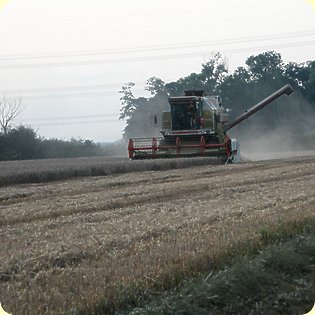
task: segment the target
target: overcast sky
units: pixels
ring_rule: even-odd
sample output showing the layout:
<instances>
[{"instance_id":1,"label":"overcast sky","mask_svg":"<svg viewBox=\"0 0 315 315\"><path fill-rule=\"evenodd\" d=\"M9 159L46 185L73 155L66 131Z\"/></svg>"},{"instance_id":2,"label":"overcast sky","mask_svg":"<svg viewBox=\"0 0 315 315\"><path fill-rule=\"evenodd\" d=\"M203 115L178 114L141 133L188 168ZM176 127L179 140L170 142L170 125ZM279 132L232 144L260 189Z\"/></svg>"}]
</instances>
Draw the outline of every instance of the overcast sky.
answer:
<instances>
[{"instance_id":1,"label":"overcast sky","mask_svg":"<svg viewBox=\"0 0 315 315\"><path fill-rule=\"evenodd\" d=\"M19 121L36 129L41 137L69 139L72 137L102 141L120 140L124 122L118 120L120 107L119 90L124 83L135 82L137 95L144 95L145 81L153 75L168 82L201 70L202 63L208 60L213 52L220 51L226 58L231 72L238 66L243 66L247 57L269 50L274 50L280 53L285 61L303 62L315 59L315 0L177 0L163 0L155 1L133 0L112 1L96 0L0 0L0 96L21 96L23 101L23 111L19 117Z\"/></svg>"}]
</instances>

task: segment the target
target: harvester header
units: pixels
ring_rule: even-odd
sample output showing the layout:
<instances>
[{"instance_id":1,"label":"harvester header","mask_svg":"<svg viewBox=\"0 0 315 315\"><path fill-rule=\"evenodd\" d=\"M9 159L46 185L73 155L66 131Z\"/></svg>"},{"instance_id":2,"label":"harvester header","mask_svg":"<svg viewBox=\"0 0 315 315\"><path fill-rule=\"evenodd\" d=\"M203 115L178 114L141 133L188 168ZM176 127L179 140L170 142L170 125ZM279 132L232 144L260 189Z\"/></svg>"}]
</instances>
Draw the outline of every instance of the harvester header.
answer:
<instances>
[{"instance_id":1,"label":"harvester header","mask_svg":"<svg viewBox=\"0 0 315 315\"><path fill-rule=\"evenodd\" d=\"M236 139L231 139L226 132L231 129L284 94L289 95L294 91L291 86L287 84L252 107L243 114L238 117L232 122L230 122L228 112L222 105L220 96L206 96L203 90L186 90L184 96L169 97L170 110L166 111L162 113L162 126L161 133L162 137L148 138L135 138L129 139L128 150L130 159L143 159L202 156L213 156L218 157L227 162L238 162L240 158L239 146Z\"/></svg>"}]
</instances>

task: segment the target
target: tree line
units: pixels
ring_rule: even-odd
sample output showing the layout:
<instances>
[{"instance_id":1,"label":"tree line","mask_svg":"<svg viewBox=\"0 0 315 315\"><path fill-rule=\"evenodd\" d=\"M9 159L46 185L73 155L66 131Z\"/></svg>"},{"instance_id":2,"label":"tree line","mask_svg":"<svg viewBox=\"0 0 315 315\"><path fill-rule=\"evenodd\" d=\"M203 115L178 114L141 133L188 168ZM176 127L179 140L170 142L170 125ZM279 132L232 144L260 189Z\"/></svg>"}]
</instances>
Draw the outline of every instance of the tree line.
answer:
<instances>
[{"instance_id":1,"label":"tree line","mask_svg":"<svg viewBox=\"0 0 315 315\"><path fill-rule=\"evenodd\" d=\"M0 161L9 160L20 160L37 159L60 158L84 157L95 156L115 156L120 155L126 152L126 146L124 142L120 140L113 143L96 143L91 140L85 139L79 139L63 140L55 138L51 139L46 139L38 135L34 129L28 126L22 125L13 128L14 121L18 116L22 109L22 100L19 98L9 98L3 97L0 101Z\"/></svg>"},{"instance_id":2,"label":"tree line","mask_svg":"<svg viewBox=\"0 0 315 315\"><path fill-rule=\"evenodd\" d=\"M202 64L200 73L192 73L173 82L166 83L161 78L153 77L147 80L146 89L151 95L150 97L134 97L133 90L135 84L131 82L124 85L121 90L121 110L120 119L126 119L126 126L123 132L124 138L158 135L161 124L161 120L157 125L153 124L155 115L161 116L162 111L169 109L167 97L184 95L185 89L203 89L207 95L220 95L223 102L224 107L231 109L231 120L264 98L287 83L291 84L295 91L294 95L289 98L281 98L273 105L266 108L257 115L253 116L248 123L256 126L263 125L267 130L277 129L281 123L289 124L295 121L296 128L295 132L304 137L307 129L312 129L314 119L310 119L310 116L315 117L315 61L309 61L302 63L291 62L287 63L283 62L281 54L274 51L267 51L247 58L244 66L239 67L231 73L228 68L225 58L219 53L214 54L210 60Z\"/></svg>"},{"instance_id":3,"label":"tree line","mask_svg":"<svg viewBox=\"0 0 315 315\"><path fill-rule=\"evenodd\" d=\"M98 156L105 155L105 151L104 148L90 140L72 139L68 141L57 139L46 139L38 136L35 130L29 127L21 125L15 128L10 128L6 133L0 132L0 160L21 160L34 159L57 158L82 157L91 156Z\"/></svg>"},{"instance_id":4,"label":"tree line","mask_svg":"<svg viewBox=\"0 0 315 315\"><path fill-rule=\"evenodd\" d=\"M36 131L32 128L27 126L21 125L17 127L13 127L14 120L18 117L22 109L22 100L19 98L9 98L3 97L0 101L0 160L19 160L34 159L57 158L79 157L88 156L94 156L105 155L105 151L104 148L90 140L74 139L74 138L68 141L57 139L46 139L37 135Z\"/></svg>"}]
</instances>

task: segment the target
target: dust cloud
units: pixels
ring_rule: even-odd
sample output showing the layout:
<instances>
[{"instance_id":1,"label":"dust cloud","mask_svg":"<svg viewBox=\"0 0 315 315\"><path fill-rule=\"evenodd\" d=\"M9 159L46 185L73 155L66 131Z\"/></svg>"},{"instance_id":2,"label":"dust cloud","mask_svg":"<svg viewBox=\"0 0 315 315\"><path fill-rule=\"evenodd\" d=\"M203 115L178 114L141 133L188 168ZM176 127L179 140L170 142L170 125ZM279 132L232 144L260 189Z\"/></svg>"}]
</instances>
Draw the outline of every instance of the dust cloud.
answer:
<instances>
[{"instance_id":1,"label":"dust cloud","mask_svg":"<svg viewBox=\"0 0 315 315\"><path fill-rule=\"evenodd\" d=\"M240 144L241 156L243 161L250 160L255 161L260 160L277 159L301 156L315 156L315 108L304 100L298 95L296 95L279 102L273 109L274 103L251 117L238 126L231 130L230 136L237 138Z\"/></svg>"}]
</instances>

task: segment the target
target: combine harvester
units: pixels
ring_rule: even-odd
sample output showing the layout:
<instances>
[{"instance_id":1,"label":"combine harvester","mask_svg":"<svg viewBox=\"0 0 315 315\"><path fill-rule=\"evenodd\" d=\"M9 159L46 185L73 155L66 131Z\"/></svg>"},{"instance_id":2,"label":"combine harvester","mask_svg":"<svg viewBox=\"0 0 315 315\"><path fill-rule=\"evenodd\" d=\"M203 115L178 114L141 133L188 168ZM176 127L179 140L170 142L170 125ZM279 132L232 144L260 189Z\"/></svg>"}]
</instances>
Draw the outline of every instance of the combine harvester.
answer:
<instances>
[{"instance_id":1,"label":"combine harvester","mask_svg":"<svg viewBox=\"0 0 315 315\"><path fill-rule=\"evenodd\" d=\"M216 96L206 97L203 90L191 90L185 91L185 96L171 97L168 99L170 106L170 111L163 112L162 117L162 137L148 138L135 138L129 139L128 147L129 159L144 159L167 158L181 157L210 156L217 157L226 163L236 163L240 161L240 153L238 141L230 138L227 132L255 113L263 108L279 97L284 94L289 95L294 91L291 86L288 84L283 87L252 107L233 121L229 122L229 116L228 111L222 106L220 97ZM157 123L157 117L155 117L155 123Z\"/></svg>"}]
</instances>

